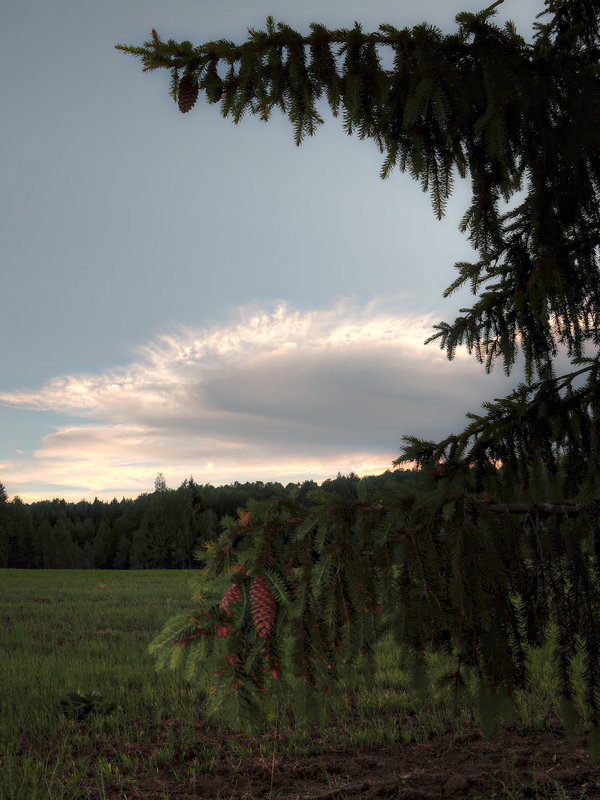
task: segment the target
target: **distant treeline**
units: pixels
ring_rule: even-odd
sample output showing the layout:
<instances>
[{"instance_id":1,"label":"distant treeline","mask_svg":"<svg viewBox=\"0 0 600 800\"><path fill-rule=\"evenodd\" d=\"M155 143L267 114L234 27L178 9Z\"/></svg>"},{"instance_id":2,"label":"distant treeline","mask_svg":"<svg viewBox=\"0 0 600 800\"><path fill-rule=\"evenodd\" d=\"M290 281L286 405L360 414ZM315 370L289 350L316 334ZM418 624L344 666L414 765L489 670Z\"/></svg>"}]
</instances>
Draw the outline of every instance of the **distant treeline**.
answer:
<instances>
[{"instance_id":1,"label":"distant treeline","mask_svg":"<svg viewBox=\"0 0 600 800\"><path fill-rule=\"evenodd\" d=\"M178 489L169 489L159 472L153 493L145 493L134 499L70 503L59 499L26 504L16 497L8 503L5 487L0 482L0 568L49 569L81 568L100 569L176 569L197 567L193 554L202 544L218 537L222 519L233 516L251 500L276 500L293 494L300 499L319 487L312 481L288 484L256 482L218 486L196 484L192 478L185 480ZM400 485L414 485L417 473L395 469L379 475L360 478L352 474L325 481L321 486L322 490L347 498L358 497L361 482L369 495L397 490Z\"/></svg>"}]
</instances>

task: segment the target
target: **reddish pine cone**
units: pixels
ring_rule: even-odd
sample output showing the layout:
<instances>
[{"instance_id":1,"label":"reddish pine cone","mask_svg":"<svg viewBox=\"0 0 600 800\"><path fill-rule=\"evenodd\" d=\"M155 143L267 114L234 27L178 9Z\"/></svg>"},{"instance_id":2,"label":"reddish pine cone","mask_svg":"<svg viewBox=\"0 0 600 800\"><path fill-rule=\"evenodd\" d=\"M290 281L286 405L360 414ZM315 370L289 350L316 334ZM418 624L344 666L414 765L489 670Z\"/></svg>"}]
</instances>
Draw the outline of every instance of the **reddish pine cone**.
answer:
<instances>
[{"instance_id":1,"label":"reddish pine cone","mask_svg":"<svg viewBox=\"0 0 600 800\"><path fill-rule=\"evenodd\" d=\"M226 591L219 605L225 612L230 617L232 612L228 608L231 603L239 603L241 599L240 590L238 584L231 584Z\"/></svg>"},{"instance_id":2,"label":"reddish pine cone","mask_svg":"<svg viewBox=\"0 0 600 800\"><path fill-rule=\"evenodd\" d=\"M178 102L179 110L183 113L189 112L196 102L199 92L199 87L194 77L189 73L184 74L179 83L178 92Z\"/></svg>"},{"instance_id":3,"label":"reddish pine cone","mask_svg":"<svg viewBox=\"0 0 600 800\"><path fill-rule=\"evenodd\" d=\"M277 612L277 604L264 577L260 576L255 576L252 581L250 591L250 603L252 619L256 630L260 638L266 639L270 634L274 625Z\"/></svg>"},{"instance_id":4,"label":"reddish pine cone","mask_svg":"<svg viewBox=\"0 0 600 800\"><path fill-rule=\"evenodd\" d=\"M225 639L230 634L231 628L229 624L224 624L226 625L221 625L217 627L216 632L216 637Z\"/></svg>"}]
</instances>

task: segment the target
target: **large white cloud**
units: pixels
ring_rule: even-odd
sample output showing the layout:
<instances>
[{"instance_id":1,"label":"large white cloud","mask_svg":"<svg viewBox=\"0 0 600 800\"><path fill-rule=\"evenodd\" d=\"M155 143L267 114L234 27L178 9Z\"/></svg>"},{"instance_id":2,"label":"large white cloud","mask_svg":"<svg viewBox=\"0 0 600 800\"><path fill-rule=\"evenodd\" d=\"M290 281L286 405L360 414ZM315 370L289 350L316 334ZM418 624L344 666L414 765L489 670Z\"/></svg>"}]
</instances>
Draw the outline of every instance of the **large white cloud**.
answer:
<instances>
[{"instance_id":1,"label":"large white cloud","mask_svg":"<svg viewBox=\"0 0 600 800\"><path fill-rule=\"evenodd\" d=\"M373 473L386 469L398 454L403 433L436 439L462 425L465 411L477 410L482 400L508 391L507 379L499 372L487 377L473 358L460 353L452 363L434 346L423 346L436 318L397 316L375 303L362 307L342 300L333 308L302 313L283 304L272 311L242 311L234 324L202 330L187 329L161 337L140 350L131 364L96 375L69 375L55 378L37 390L0 392L0 403L21 409L50 410L72 416L72 423L46 434L31 457L2 463L3 480L13 493L32 497L31 486L54 485L64 497L131 495L151 489L154 476L160 469L173 487L191 473L198 482L222 483L237 480L319 480L341 472Z\"/></svg>"}]
</instances>

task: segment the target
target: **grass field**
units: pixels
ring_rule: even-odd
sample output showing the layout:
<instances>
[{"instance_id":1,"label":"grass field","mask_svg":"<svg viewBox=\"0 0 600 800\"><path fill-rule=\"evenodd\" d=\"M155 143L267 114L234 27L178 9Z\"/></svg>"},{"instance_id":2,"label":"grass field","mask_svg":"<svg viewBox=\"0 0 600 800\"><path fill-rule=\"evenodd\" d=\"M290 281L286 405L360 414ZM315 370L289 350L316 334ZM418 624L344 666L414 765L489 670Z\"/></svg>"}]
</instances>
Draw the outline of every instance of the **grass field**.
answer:
<instances>
[{"instance_id":1,"label":"grass field","mask_svg":"<svg viewBox=\"0 0 600 800\"><path fill-rule=\"evenodd\" d=\"M0 800L54 800L58 798L111 798L290 797L298 795L360 797L434 797L437 779L440 796L452 796L452 785L459 794L484 797L489 786L494 796L572 798L600 796L600 772L588 763L583 733L568 741L556 728L555 685L545 652L531 654L535 681L530 693L519 697L518 715L496 745L481 739L468 704L460 710L458 721L451 722L449 699L440 689L426 705L409 692L398 654L390 643L382 645L373 687L359 691L349 687L347 704L315 730L304 730L294 724L293 697L281 711L276 730L250 738L202 717L203 686L187 686L179 673L157 672L146 647L168 618L191 605L193 571L42 571L0 570ZM75 691L100 693L96 712L78 719L74 710L64 715L60 700ZM490 784L485 759L501 759ZM442 659L431 657L432 672L440 674L446 669ZM400 760L410 755L410 773L400 777ZM411 794L410 774L419 783L419 794ZM437 772L428 769L434 758Z\"/></svg>"}]
</instances>

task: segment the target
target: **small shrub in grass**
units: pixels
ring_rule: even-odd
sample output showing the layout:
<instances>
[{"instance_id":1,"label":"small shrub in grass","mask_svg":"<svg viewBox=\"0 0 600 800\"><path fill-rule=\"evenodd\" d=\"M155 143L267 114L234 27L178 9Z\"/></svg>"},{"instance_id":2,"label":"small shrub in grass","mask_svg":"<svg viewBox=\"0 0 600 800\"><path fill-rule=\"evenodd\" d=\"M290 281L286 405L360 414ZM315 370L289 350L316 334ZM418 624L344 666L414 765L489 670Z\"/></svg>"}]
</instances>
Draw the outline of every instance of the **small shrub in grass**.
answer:
<instances>
[{"instance_id":1,"label":"small shrub in grass","mask_svg":"<svg viewBox=\"0 0 600 800\"><path fill-rule=\"evenodd\" d=\"M80 689L76 692L70 692L64 697L60 701L61 708L64 715L79 722L91 714L107 715L113 712L116 708L116 704L108 701L104 699L101 693L95 691L84 693Z\"/></svg>"}]
</instances>

